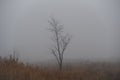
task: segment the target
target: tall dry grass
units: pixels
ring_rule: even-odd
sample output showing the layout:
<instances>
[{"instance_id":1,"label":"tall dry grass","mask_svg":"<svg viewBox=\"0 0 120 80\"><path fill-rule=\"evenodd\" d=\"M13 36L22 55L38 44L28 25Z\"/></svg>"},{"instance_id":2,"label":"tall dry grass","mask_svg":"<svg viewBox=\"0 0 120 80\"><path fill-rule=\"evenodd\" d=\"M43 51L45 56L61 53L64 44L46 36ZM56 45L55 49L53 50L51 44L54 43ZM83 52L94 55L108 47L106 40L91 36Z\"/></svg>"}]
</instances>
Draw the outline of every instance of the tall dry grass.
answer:
<instances>
[{"instance_id":1,"label":"tall dry grass","mask_svg":"<svg viewBox=\"0 0 120 80\"><path fill-rule=\"evenodd\" d=\"M83 64L82 65L70 68L69 69L69 65L68 68L63 68L63 70L62 71L58 71L57 69L52 68L48 68L48 69L35 66L27 65L26 65L13 59L0 59L0 80L120 80L120 65L116 64L99 63Z\"/></svg>"}]
</instances>

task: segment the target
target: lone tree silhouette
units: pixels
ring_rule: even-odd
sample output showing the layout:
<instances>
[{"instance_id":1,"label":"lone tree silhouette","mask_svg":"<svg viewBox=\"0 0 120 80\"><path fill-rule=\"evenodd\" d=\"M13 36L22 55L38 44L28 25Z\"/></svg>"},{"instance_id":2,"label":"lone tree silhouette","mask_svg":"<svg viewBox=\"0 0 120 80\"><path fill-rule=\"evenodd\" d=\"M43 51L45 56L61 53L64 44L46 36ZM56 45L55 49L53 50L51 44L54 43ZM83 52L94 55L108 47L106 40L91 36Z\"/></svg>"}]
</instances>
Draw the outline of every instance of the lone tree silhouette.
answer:
<instances>
[{"instance_id":1,"label":"lone tree silhouette","mask_svg":"<svg viewBox=\"0 0 120 80\"><path fill-rule=\"evenodd\" d=\"M52 54L53 54L57 61L59 68L60 72L62 70L63 62L63 57L66 49L71 39L71 36L69 35L63 34L63 28L64 30L63 25L59 24L60 23L53 18L52 18L47 22L50 24L50 28L48 29L52 32L53 36L52 38L54 45L53 43L52 48L50 48Z\"/></svg>"}]
</instances>

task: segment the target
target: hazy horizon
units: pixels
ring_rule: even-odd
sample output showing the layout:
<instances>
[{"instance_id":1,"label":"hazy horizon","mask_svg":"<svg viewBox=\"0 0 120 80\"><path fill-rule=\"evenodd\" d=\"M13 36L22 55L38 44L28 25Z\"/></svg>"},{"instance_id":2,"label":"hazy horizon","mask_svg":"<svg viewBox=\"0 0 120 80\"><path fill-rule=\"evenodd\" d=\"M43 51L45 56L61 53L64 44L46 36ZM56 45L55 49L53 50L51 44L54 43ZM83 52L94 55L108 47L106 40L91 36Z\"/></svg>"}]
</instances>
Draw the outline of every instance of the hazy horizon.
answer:
<instances>
[{"instance_id":1,"label":"hazy horizon","mask_svg":"<svg viewBox=\"0 0 120 80\"><path fill-rule=\"evenodd\" d=\"M52 35L48 29L50 26L48 23L48 19L49 21L51 17L55 17L55 18L60 24L64 24L64 29L65 33L69 33L72 37L71 41L65 53L64 59L74 60L77 59L106 60L108 60L120 58L120 27L120 5L119 7L120 1L118 0L58 0L60 1L54 0L10 0L12 1L6 0L2 0L4 1L0 1L0 40L0 56L7 56L13 52L13 49L17 50L16 51L17 56L22 60L29 61L44 61L55 60L54 56L50 54L50 50L49 49L51 46L51 37Z\"/></svg>"}]
</instances>

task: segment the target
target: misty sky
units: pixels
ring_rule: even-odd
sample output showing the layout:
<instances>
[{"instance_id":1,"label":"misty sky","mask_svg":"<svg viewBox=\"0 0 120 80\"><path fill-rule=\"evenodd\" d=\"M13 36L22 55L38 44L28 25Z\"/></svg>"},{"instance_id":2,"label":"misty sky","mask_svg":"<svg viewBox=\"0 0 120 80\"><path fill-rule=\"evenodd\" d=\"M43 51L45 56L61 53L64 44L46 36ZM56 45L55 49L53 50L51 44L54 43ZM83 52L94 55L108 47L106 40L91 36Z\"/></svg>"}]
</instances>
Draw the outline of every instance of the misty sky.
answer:
<instances>
[{"instance_id":1,"label":"misty sky","mask_svg":"<svg viewBox=\"0 0 120 80\"><path fill-rule=\"evenodd\" d=\"M65 58L70 59L109 59L116 58L120 57L120 5L119 7L120 1L118 0L0 0L0 55L5 56L7 56L12 53L13 49L15 49L17 55L23 60L37 61L42 60L50 60L54 59L53 55L50 54L50 50L49 49L51 46L51 36L52 36L48 30L50 26L47 21L50 20L50 17L55 17L55 19L59 21L60 24L64 24L64 27L65 33L68 33L73 36L70 44L65 53Z\"/></svg>"}]
</instances>

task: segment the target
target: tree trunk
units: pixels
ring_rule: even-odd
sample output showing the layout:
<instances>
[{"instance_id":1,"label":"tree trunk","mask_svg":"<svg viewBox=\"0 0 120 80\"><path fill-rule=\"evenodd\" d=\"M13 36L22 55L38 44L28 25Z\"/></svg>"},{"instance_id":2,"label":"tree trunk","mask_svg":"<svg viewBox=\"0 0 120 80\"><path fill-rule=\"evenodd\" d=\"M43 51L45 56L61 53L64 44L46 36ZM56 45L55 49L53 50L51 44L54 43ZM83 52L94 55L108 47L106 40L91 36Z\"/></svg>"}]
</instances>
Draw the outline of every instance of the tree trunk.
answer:
<instances>
[{"instance_id":1,"label":"tree trunk","mask_svg":"<svg viewBox=\"0 0 120 80\"><path fill-rule=\"evenodd\" d=\"M59 69L61 72L63 67L62 64L63 66L62 60L59 65Z\"/></svg>"}]
</instances>

